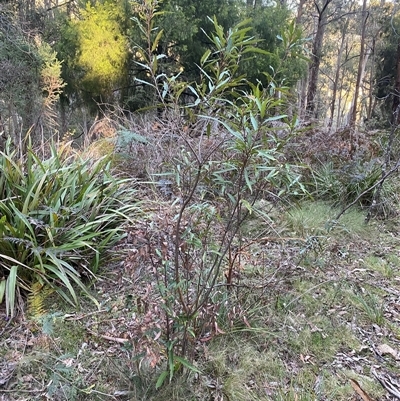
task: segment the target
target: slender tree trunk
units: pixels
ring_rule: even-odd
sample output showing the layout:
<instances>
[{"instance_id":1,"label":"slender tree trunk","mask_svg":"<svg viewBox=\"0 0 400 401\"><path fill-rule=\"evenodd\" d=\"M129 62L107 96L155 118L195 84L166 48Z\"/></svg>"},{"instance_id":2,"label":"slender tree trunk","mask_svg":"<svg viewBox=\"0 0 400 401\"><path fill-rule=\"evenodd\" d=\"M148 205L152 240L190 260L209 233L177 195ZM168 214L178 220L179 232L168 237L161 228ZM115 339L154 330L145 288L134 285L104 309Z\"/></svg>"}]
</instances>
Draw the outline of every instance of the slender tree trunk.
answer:
<instances>
[{"instance_id":1,"label":"slender tree trunk","mask_svg":"<svg viewBox=\"0 0 400 401\"><path fill-rule=\"evenodd\" d=\"M332 0L324 0L323 6L320 8L315 0L314 3L318 13L318 23L316 33L314 38L311 62L309 69L309 82L307 96L307 101L306 110L308 118L312 118L316 116L316 101L317 88L319 73L320 65L322 54L323 40L325 32L327 21L328 7Z\"/></svg>"},{"instance_id":2,"label":"slender tree trunk","mask_svg":"<svg viewBox=\"0 0 400 401\"><path fill-rule=\"evenodd\" d=\"M304 10L304 6L307 0L300 0L297 10L296 19L296 24L299 25L301 24L302 20L302 18Z\"/></svg>"},{"instance_id":3,"label":"slender tree trunk","mask_svg":"<svg viewBox=\"0 0 400 401\"><path fill-rule=\"evenodd\" d=\"M361 84L364 73L365 65L365 45L366 29L367 21L369 13L367 11L367 0L363 0L362 13L362 27L361 36L360 53L356 83L353 103L350 117L349 126L354 129L357 119L357 115L358 99L360 91Z\"/></svg>"},{"instance_id":4,"label":"slender tree trunk","mask_svg":"<svg viewBox=\"0 0 400 401\"><path fill-rule=\"evenodd\" d=\"M330 115L328 125L329 128L331 128L333 123L334 115L335 111L337 94L339 83L340 74L340 70L342 66L342 59L343 53L345 46L346 40L346 36L348 24L348 19L343 27L341 39L340 46L338 53L337 61L336 62L335 75L332 87L332 98L330 110Z\"/></svg>"},{"instance_id":5,"label":"slender tree trunk","mask_svg":"<svg viewBox=\"0 0 400 401\"><path fill-rule=\"evenodd\" d=\"M305 120L305 111L307 92L307 86L308 84L307 77L305 77L299 81L297 85L297 95L298 93L297 99L298 97L297 106L297 113L303 121L304 118Z\"/></svg>"},{"instance_id":6,"label":"slender tree trunk","mask_svg":"<svg viewBox=\"0 0 400 401\"><path fill-rule=\"evenodd\" d=\"M343 87L345 79L345 71L342 67L342 69L340 69L340 74L338 87L343 89L339 91L337 110L336 128L342 127L347 124L347 120L345 123L346 114L345 110L349 95L349 90L345 91L344 92ZM349 50L347 44L346 45L346 51L345 49L346 55L345 59L347 62L349 54Z\"/></svg>"},{"instance_id":7,"label":"slender tree trunk","mask_svg":"<svg viewBox=\"0 0 400 401\"><path fill-rule=\"evenodd\" d=\"M375 56L376 40L377 39L373 38L371 48L371 67L369 73L369 78L368 99L367 112L366 116L367 120L370 120L372 116L374 101L375 97L373 91L374 87L375 65L377 61Z\"/></svg>"},{"instance_id":8,"label":"slender tree trunk","mask_svg":"<svg viewBox=\"0 0 400 401\"><path fill-rule=\"evenodd\" d=\"M303 120L305 116L307 94L308 78L307 76L299 81L297 85L297 92L298 96L297 107L297 113L299 117ZM301 26L303 21L304 6L305 6L307 0L300 0L297 8L296 21L296 25Z\"/></svg>"}]
</instances>

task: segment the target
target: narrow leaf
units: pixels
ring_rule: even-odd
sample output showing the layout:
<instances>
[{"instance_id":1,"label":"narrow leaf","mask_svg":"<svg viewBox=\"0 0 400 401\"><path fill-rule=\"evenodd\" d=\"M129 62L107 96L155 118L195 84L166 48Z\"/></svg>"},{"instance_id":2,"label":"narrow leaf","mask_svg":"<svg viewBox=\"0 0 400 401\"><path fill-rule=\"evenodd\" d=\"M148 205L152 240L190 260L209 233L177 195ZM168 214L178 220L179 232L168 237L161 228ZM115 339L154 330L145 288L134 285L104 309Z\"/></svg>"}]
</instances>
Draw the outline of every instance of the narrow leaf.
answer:
<instances>
[{"instance_id":1,"label":"narrow leaf","mask_svg":"<svg viewBox=\"0 0 400 401\"><path fill-rule=\"evenodd\" d=\"M5 279L1 279L0 284L0 304L2 303L5 296L6 286L6 281Z\"/></svg>"},{"instance_id":2,"label":"narrow leaf","mask_svg":"<svg viewBox=\"0 0 400 401\"><path fill-rule=\"evenodd\" d=\"M168 371L163 371L158 378L157 382L156 383L156 389L159 389L163 384L168 375Z\"/></svg>"},{"instance_id":3,"label":"narrow leaf","mask_svg":"<svg viewBox=\"0 0 400 401\"><path fill-rule=\"evenodd\" d=\"M198 373L202 373L200 370L193 365L191 364L185 359L179 356L175 355L174 354L174 359L179 362L184 366L194 372Z\"/></svg>"},{"instance_id":4,"label":"narrow leaf","mask_svg":"<svg viewBox=\"0 0 400 401\"><path fill-rule=\"evenodd\" d=\"M9 275L6 281L7 281L6 286L6 314L12 318L14 316L15 308L15 303L17 283L17 278L18 266L14 265L15 266L12 266L9 272Z\"/></svg>"},{"instance_id":5,"label":"narrow leaf","mask_svg":"<svg viewBox=\"0 0 400 401\"><path fill-rule=\"evenodd\" d=\"M162 35L163 35L163 29L159 31L155 39L154 40L154 41L151 48L151 52L154 52L156 49L158 45Z\"/></svg>"}]
</instances>

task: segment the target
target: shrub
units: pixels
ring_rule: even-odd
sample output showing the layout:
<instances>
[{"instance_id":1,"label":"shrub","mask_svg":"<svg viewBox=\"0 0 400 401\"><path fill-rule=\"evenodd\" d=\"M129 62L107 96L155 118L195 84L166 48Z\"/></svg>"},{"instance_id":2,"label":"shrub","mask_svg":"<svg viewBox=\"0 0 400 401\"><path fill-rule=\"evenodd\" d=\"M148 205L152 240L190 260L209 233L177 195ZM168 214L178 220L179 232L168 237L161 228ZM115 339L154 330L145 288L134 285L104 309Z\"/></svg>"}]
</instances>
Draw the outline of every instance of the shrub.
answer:
<instances>
[{"instance_id":1,"label":"shrub","mask_svg":"<svg viewBox=\"0 0 400 401\"><path fill-rule=\"evenodd\" d=\"M325 163L315 168L312 172L313 179L310 185L310 191L316 198L332 202L336 206L344 206L356 200L362 194L367 191L366 193L358 199L358 205L362 207L366 207L370 206L374 198L375 190L366 191L381 179L381 166L377 160L372 160L368 162L355 161L340 168L336 167L332 162Z\"/></svg>"},{"instance_id":2,"label":"shrub","mask_svg":"<svg viewBox=\"0 0 400 401\"><path fill-rule=\"evenodd\" d=\"M213 48L202 56L199 67L202 78L201 82L192 84L158 73L157 58L152 52L162 34L158 34L149 50L137 48L145 63L140 64L148 73L151 82L139 81L151 87L163 107L193 118L200 130L183 129L174 131L180 142L171 137L171 142L178 151L165 168L169 169L158 176L169 178L178 196L168 210L168 214L154 226L155 232L148 235L148 244L156 256L152 259L165 315L164 340L167 359L166 368L159 377L156 387L161 387L167 379L171 381L175 374L184 368L197 372L197 368L184 358L193 357L195 340L206 332L219 332L216 321L222 293L228 299L239 277L238 264L245 240L242 234L243 224L253 212L257 200L269 196L276 198L288 192L303 189L292 166L287 164L281 152L283 141L275 135L271 127L273 122L284 120L288 117L280 112L285 106L287 90L277 86L272 77L267 76L270 83L267 87L252 84L238 72L239 61L249 53L264 53L256 47L257 41L249 35L248 21L241 22L225 33L215 17L209 21L214 25L215 33L206 36ZM143 15L135 20L151 42L155 14L151 2L144 2L148 7L143 9ZM180 105L182 93L189 93L193 103ZM157 245L157 235L162 238Z\"/></svg>"},{"instance_id":3,"label":"shrub","mask_svg":"<svg viewBox=\"0 0 400 401\"><path fill-rule=\"evenodd\" d=\"M0 155L0 303L5 298L7 314L13 316L16 296L22 291L29 292L34 284L50 285L65 299L74 305L79 303L74 287L78 287L90 297L85 281L96 273L105 250L123 235L122 224L130 215L138 209L136 202L132 205L135 192L129 180L113 177L109 156L95 161L83 160L77 155L66 155L67 145L59 150L52 148L50 157L42 161L32 149L28 149L26 156L21 156L9 145Z\"/></svg>"}]
</instances>

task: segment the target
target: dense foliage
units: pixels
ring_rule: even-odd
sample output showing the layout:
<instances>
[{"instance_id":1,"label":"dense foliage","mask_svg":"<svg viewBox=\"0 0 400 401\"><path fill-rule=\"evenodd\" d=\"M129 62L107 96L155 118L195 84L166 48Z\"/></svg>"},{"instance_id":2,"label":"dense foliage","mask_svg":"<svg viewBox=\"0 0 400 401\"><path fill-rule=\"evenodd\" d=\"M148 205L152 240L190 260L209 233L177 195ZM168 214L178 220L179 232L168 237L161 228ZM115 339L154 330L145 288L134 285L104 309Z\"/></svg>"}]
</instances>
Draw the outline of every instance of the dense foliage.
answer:
<instances>
[{"instance_id":1,"label":"dense foliage","mask_svg":"<svg viewBox=\"0 0 400 401\"><path fill-rule=\"evenodd\" d=\"M21 123L20 119L23 118L27 128L33 123L37 110L35 99L39 96L40 90L40 74L39 74L41 62L37 47L25 34L21 27L15 19L12 13L0 10L0 94L0 114L2 118L1 126L5 125L5 129L11 128L12 131L19 132Z\"/></svg>"},{"instance_id":2,"label":"dense foliage","mask_svg":"<svg viewBox=\"0 0 400 401\"><path fill-rule=\"evenodd\" d=\"M376 75L377 83L375 92L377 97L382 100L382 109L373 117L381 118L383 122L391 121L392 108L393 104L393 97L398 73L397 69L399 46L399 39L398 30L400 26L400 16L395 16L390 20L390 24L386 25L382 33L385 37L385 41L379 50L378 56L382 62L377 65Z\"/></svg>"},{"instance_id":3,"label":"dense foliage","mask_svg":"<svg viewBox=\"0 0 400 401\"><path fill-rule=\"evenodd\" d=\"M68 92L82 98L87 102L94 99L100 102L111 102L119 98L113 94L127 83L127 71L129 51L126 33L122 31L122 22L125 17L122 5L109 1L102 3L96 2L93 6L89 1L80 12L79 19L66 19L61 34L61 40L57 45L60 59L64 61L64 68L65 78L69 86Z\"/></svg>"},{"instance_id":4,"label":"dense foliage","mask_svg":"<svg viewBox=\"0 0 400 401\"><path fill-rule=\"evenodd\" d=\"M78 287L90 296L86 284L96 273L106 249L121 237L123 230L122 225L137 208L133 201L135 192L130 186L128 181L113 177L109 158L103 158L93 163L70 152L68 145L60 149L52 148L50 156L43 159L28 147L26 155L22 156L8 144L4 152L0 153L0 274L3 278L0 282L0 302L5 298L8 315L13 316L17 296L23 292L30 292L35 283L51 286L67 301L77 305L79 301L74 286Z\"/></svg>"},{"instance_id":5,"label":"dense foliage","mask_svg":"<svg viewBox=\"0 0 400 401\"><path fill-rule=\"evenodd\" d=\"M67 84L64 91L64 105L68 105L73 110L81 107L82 101L87 105L96 102L127 106L132 109L151 103L152 99L147 97L143 91L143 87L136 82L136 78L147 79L144 71L137 62L143 61L135 50L137 46L144 47L146 39L135 21L139 9L144 3L151 7L156 4L159 8L155 21L157 27L163 31L162 38L152 52L160 57L157 73L175 74L180 72L185 80L200 80L198 67L202 54L212 46L206 35L214 28L208 17L218 16L218 20L224 30L249 17L253 18L251 34L259 39L260 47L266 51L263 55L249 54L240 62L242 70L254 84L259 79L266 83L264 73L273 74L279 70L282 79L287 72L293 72L293 78L286 82L292 86L305 70L305 63L299 60L282 59L285 46L281 37L290 25L293 18L288 9L281 5L259 5L255 9L247 7L245 3L239 0L225 0L194 2L186 0L166 0L162 2L148 1L142 2L126 1L96 0L73 7L67 3L47 10L38 10L42 17L39 24L27 11L25 18L32 26L32 33L28 35L21 31L22 38L35 50L35 44L31 38L35 35L39 35L53 46L63 64L62 77ZM9 58L6 48L1 53L20 69L28 61L25 57L22 63L18 59L18 52L12 52ZM10 37L10 32L3 39L4 46L9 47L19 39L14 32ZM18 82L23 82L25 87L28 80L33 84L38 81L38 77L29 78L20 76ZM31 64L29 71L35 71ZM41 61L36 56L36 63Z\"/></svg>"}]
</instances>

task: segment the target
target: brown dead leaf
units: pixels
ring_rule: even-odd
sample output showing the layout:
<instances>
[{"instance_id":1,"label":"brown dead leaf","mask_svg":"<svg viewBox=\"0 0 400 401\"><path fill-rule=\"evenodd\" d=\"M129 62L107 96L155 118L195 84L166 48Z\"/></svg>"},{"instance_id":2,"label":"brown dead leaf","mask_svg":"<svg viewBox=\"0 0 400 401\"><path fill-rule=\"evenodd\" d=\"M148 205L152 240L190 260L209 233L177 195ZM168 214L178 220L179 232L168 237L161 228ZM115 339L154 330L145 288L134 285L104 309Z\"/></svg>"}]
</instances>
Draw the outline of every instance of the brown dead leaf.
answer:
<instances>
[{"instance_id":1,"label":"brown dead leaf","mask_svg":"<svg viewBox=\"0 0 400 401\"><path fill-rule=\"evenodd\" d=\"M313 364L311 358L313 357L310 355L306 355L300 354L300 358L303 363L306 364L311 364L309 363Z\"/></svg>"},{"instance_id":2,"label":"brown dead leaf","mask_svg":"<svg viewBox=\"0 0 400 401\"><path fill-rule=\"evenodd\" d=\"M244 316L243 315L243 320L247 327L251 329L251 327L246 317Z\"/></svg>"},{"instance_id":3,"label":"brown dead leaf","mask_svg":"<svg viewBox=\"0 0 400 401\"><path fill-rule=\"evenodd\" d=\"M218 334L227 334L222 330L220 329L216 321L214 324L215 328L215 332Z\"/></svg>"},{"instance_id":4,"label":"brown dead leaf","mask_svg":"<svg viewBox=\"0 0 400 401\"><path fill-rule=\"evenodd\" d=\"M353 388L362 399L364 401L374 401L361 387L356 381L350 378L349 380L350 380L351 385Z\"/></svg>"},{"instance_id":5,"label":"brown dead leaf","mask_svg":"<svg viewBox=\"0 0 400 401\"><path fill-rule=\"evenodd\" d=\"M398 352L388 345L386 344L381 344L377 346L377 349L381 355L385 355L387 354L391 355L395 360L399 359L399 352Z\"/></svg>"}]
</instances>

